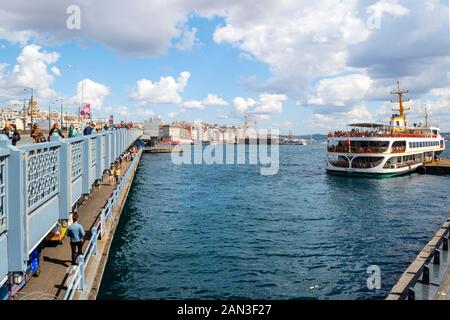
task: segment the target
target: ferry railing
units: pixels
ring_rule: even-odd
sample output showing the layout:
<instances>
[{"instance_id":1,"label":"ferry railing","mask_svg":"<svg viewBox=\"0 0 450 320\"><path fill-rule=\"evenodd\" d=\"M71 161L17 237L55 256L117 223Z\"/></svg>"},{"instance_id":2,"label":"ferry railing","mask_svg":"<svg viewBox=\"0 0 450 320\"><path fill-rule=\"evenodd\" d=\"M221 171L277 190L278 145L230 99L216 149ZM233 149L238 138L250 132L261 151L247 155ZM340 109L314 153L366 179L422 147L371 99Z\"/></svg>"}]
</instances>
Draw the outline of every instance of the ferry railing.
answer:
<instances>
[{"instance_id":1,"label":"ferry railing","mask_svg":"<svg viewBox=\"0 0 450 320\"><path fill-rule=\"evenodd\" d=\"M393 133L388 131L386 132L382 131L374 132L366 131L368 132L358 132L340 131L335 132L328 133L328 138L367 138L437 138L439 135L433 134L403 133Z\"/></svg>"},{"instance_id":2,"label":"ferry railing","mask_svg":"<svg viewBox=\"0 0 450 320\"><path fill-rule=\"evenodd\" d=\"M134 158L125 174L121 179L119 183L113 191L111 196L106 203L104 208L102 209L98 220L91 230L91 235L84 254L77 257L77 264L72 276L67 286L67 290L63 300L72 300L77 291L83 291L85 288L85 271L92 257L93 256L97 255L97 251L98 241L101 240L106 230L106 222L113 218L113 212L119 200L121 193L130 177L131 174L137 165L142 151L140 151L139 155ZM134 138L137 136L131 136Z\"/></svg>"},{"instance_id":3,"label":"ferry railing","mask_svg":"<svg viewBox=\"0 0 450 320\"><path fill-rule=\"evenodd\" d=\"M439 267L442 262L441 256L443 251L448 253L449 249L450 225L450 219L445 222L432 239L419 254L414 262L408 267L392 290L386 300L416 300L417 293L420 291L415 288L418 285L431 285L430 278L435 266ZM439 272L437 281L441 281L446 272ZM446 271L448 266L446 266L444 271Z\"/></svg>"}]
</instances>

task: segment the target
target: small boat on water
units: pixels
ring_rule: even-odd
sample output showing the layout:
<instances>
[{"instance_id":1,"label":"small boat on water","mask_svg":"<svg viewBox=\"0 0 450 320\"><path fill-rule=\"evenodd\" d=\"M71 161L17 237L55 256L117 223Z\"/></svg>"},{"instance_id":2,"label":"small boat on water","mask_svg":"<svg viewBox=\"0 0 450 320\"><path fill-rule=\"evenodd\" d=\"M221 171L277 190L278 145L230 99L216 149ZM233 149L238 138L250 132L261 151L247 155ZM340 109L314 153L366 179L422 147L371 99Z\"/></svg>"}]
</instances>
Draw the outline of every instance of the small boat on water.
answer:
<instances>
[{"instance_id":1,"label":"small boat on water","mask_svg":"<svg viewBox=\"0 0 450 320\"><path fill-rule=\"evenodd\" d=\"M441 154L445 151L446 145L438 127L430 126L428 122L428 113L426 112L425 124L416 124L408 127L405 111L410 110L403 107L405 101L403 97L409 91L401 92L399 82L397 91L392 93L398 96L399 108L393 110L399 114L393 114L389 125L370 123L359 123L350 125L351 131L338 131L328 134L326 170L330 173L348 175L357 174L387 176L399 175L415 171L425 164L439 159Z\"/></svg>"}]
</instances>

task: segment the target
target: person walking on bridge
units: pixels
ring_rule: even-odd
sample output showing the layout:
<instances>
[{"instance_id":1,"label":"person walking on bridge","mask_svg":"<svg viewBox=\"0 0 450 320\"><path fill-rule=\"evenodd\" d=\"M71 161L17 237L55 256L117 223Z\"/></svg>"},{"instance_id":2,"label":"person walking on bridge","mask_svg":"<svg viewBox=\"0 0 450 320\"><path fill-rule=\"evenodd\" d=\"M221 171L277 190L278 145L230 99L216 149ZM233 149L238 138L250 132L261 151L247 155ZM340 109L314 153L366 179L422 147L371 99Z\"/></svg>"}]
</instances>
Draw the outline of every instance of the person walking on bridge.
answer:
<instances>
[{"instance_id":1,"label":"person walking on bridge","mask_svg":"<svg viewBox=\"0 0 450 320\"><path fill-rule=\"evenodd\" d=\"M121 173L121 166L119 162L117 160L115 165L114 172L114 173L116 181L116 185L119 185L120 181Z\"/></svg>"},{"instance_id":2,"label":"person walking on bridge","mask_svg":"<svg viewBox=\"0 0 450 320\"><path fill-rule=\"evenodd\" d=\"M33 140L34 143L39 143L46 142L46 140L38 124L36 123L34 124L33 124L31 133L30 135Z\"/></svg>"},{"instance_id":3,"label":"person walking on bridge","mask_svg":"<svg viewBox=\"0 0 450 320\"><path fill-rule=\"evenodd\" d=\"M94 132L96 125L94 122L89 123L84 129L83 132L84 135L90 135Z\"/></svg>"},{"instance_id":4,"label":"person walking on bridge","mask_svg":"<svg viewBox=\"0 0 450 320\"><path fill-rule=\"evenodd\" d=\"M14 124L12 124L11 127L13 132L12 133L11 142L12 140L12 145L15 146L17 145L17 142L21 140L20 132L18 130L16 125Z\"/></svg>"},{"instance_id":5,"label":"person walking on bridge","mask_svg":"<svg viewBox=\"0 0 450 320\"><path fill-rule=\"evenodd\" d=\"M84 229L82 225L78 223L78 213L74 213L73 216L73 222L68 228L66 234L70 239L71 243L70 242L71 248L71 260L73 265L75 265L78 256L83 254L82 252L83 240L85 233Z\"/></svg>"},{"instance_id":6,"label":"person walking on bridge","mask_svg":"<svg viewBox=\"0 0 450 320\"><path fill-rule=\"evenodd\" d=\"M20 134L15 125L16 124L6 124L4 128L1 132L1 133L5 135L12 141L12 145L15 146L16 146L17 142L21 139Z\"/></svg>"},{"instance_id":7,"label":"person walking on bridge","mask_svg":"<svg viewBox=\"0 0 450 320\"><path fill-rule=\"evenodd\" d=\"M66 138L65 137L62 133L60 129L58 124L56 122L52 127L52 128L49 133L49 137L48 140L49 142L51 138L55 133L62 138Z\"/></svg>"},{"instance_id":8,"label":"person walking on bridge","mask_svg":"<svg viewBox=\"0 0 450 320\"><path fill-rule=\"evenodd\" d=\"M68 131L68 136L69 138L73 138L77 136L77 131L73 124L71 124Z\"/></svg>"}]
</instances>

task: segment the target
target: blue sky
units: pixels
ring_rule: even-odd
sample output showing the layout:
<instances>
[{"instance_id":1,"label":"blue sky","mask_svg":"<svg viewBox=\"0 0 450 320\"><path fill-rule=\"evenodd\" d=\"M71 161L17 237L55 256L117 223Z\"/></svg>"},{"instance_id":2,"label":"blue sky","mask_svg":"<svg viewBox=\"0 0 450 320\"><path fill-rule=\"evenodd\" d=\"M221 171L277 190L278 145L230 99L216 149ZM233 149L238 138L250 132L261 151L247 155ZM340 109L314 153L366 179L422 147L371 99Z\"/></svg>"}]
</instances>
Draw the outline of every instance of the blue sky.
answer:
<instances>
[{"instance_id":1,"label":"blue sky","mask_svg":"<svg viewBox=\"0 0 450 320\"><path fill-rule=\"evenodd\" d=\"M23 87L34 86L38 100L46 108L49 101L62 96L74 113L81 99L79 74L65 67L70 63L81 71L85 78L85 101L94 104L94 117L107 117L113 113L116 119L141 121L153 114L162 116L165 121L183 120L190 121L201 120L212 123L241 124L246 113L261 128L275 128L300 134L318 133L345 126L354 121L387 121L391 112L389 91L393 90L398 79L411 93L412 121L420 120L426 105L443 129L449 129L450 73L448 5L446 1L430 0L423 2L396 0L347 0L338 2L329 0L304 0L262 1L256 5L250 1L231 1L219 3L203 0L161 2L132 0L124 4L100 0L93 3L86 0L68 1L37 0L33 11L25 20L19 15L27 6L27 0L18 0L14 3L0 3L0 101L5 107L24 97ZM67 8L73 3L80 8L81 29L67 30Z\"/></svg>"}]
</instances>

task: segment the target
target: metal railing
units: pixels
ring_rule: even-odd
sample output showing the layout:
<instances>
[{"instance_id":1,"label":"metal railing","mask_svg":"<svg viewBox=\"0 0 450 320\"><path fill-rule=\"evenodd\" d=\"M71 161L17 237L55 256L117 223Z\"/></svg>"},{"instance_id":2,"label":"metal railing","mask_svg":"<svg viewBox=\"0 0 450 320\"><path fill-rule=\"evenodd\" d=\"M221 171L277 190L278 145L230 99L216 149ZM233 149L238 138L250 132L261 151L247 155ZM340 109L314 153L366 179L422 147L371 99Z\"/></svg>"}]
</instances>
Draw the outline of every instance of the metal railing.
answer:
<instances>
[{"instance_id":1,"label":"metal railing","mask_svg":"<svg viewBox=\"0 0 450 320\"><path fill-rule=\"evenodd\" d=\"M419 254L416 259L407 269L392 290L386 300L416 300L416 291L415 286L419 284L426 285L430 285L430 272L433 268L432 267L441 265L441 253L444 251L449 251L450 223L450 219L445 222L432 239ZM441 276L445 276L445 271Z\"/></svg>"},{"instance_id":2,"label":"metal railing","mask_svg":"<svg viewBox=\"0 0 450 320\"><path fill-rule=\"evenodd\" d=\"M83 291L85 288L85 272L91 258L93 256L97 255L97 248L98 242L102 237L105 230L105 223L113 217L113 211L127 182L128 182L131 174L133 172L139 161L142 151L140 151L138 156L134 158L125 174L121 179L119 183L113 191L105 206L101 211L99 219L91 230L91 236L84 254L77 257L77 264L74 273L67 286L67 290L63 300L72 300L77 291Z\"/></svg>"},{"instance_id":3,"label":"metal railing","mask_svg":"<svg viewBox=\"0 0 450 320\"><path fill-rule=\"evenodd\" d=\"M142 135L142 131L137 129L115 129L86 136L81 135L70 139L62 139L58 136L52 136L50 142L25 145L14 147L5 135L0 135L0 281L15 274L26 275L28 268L29 256L40 244L46 236L60 220L68 220L76 205L83 196L90 193L95 183L101 179L105 170ZM17 289L11 289L10 293L14 295Z\"/></svg>"}]
</instances>

